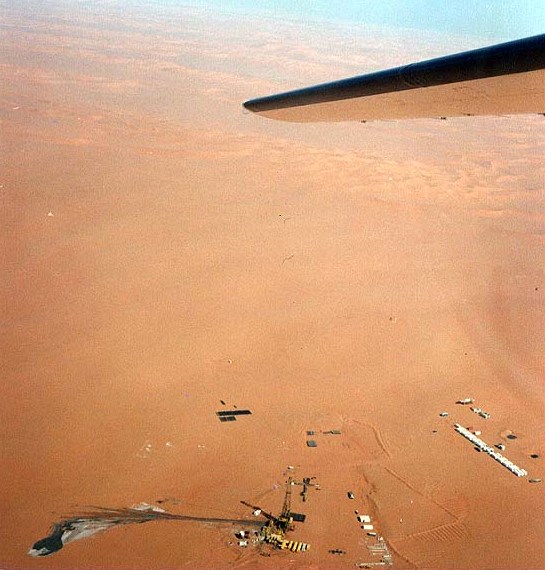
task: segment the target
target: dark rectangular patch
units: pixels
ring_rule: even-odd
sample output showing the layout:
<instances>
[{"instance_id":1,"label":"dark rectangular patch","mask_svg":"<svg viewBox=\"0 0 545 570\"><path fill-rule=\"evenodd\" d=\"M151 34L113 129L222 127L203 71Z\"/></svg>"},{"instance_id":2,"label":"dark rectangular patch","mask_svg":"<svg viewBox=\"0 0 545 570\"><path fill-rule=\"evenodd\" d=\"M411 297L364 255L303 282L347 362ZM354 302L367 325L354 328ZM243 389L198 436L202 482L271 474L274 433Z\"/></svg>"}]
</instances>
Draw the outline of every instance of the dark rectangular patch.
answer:
<instances>
[{"instance_id":1,"label":"dark rectangular patch","mask_svg":"<svg viewBox=\"0 0 545 570\"><path fill-rule=\"evenodd\" d=\"M217 415L221 417L222 416L229 416L248 415L253 413L249 410L232 410L228 411L220 411L216 412Z\"/></svg>"},{"instance_id":2,"label":"dark rectangular patch","mask_svg":"<svg viewBox=\"0 0 545 570\"><path fill-rule=\"evenodd\" d=\"M308 447L317 447L317 442L314 440L307 440L307 442L306 442Z\"/></svg>"},{"instance_id":3,"label":"dark rectangular patch","mask_svg":"<svg viewBox=\"0 0 545 570\"><path fill-rule=\"evenodd\" d=\"M219 419L221 422L225 422L236 421L236 417L232 416L220 416Z\"/></svg>"},{"instance_id":4,"label":"dark rectangular patch","mask_svg":"<svg viewBox=\"0 0 545 570\"><path fill-rule=\"evenodd\" d=\"M290 515L292 518L294 522L301 522L301 523L305 522L306 518L306 516L305 514L295 513L290 513Z\"/></svg>"}]
</instances>

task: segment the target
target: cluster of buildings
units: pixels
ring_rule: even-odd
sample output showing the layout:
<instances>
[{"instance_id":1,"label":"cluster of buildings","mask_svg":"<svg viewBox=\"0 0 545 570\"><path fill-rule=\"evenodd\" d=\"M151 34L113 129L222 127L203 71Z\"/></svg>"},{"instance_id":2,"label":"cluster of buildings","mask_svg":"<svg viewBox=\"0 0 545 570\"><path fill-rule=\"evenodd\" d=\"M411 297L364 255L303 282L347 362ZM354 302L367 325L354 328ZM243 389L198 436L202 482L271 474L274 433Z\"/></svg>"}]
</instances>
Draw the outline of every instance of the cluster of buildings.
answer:
<instances>
[{"instance_id":1,"label":"cluster of buildings","mask_svg":"<svg viewBox=\"0 0 545 570\"><path fill-rule=\"evenodd\" d=\"M371 519L369 515L359 515L358 513L357 518L358 522L361 524L361 528L366 531L373 531L374 527L371 523ZM375 533L369 533L370 532L367 533L373 536L377 534Z\"/></svg>"}]
</instances>

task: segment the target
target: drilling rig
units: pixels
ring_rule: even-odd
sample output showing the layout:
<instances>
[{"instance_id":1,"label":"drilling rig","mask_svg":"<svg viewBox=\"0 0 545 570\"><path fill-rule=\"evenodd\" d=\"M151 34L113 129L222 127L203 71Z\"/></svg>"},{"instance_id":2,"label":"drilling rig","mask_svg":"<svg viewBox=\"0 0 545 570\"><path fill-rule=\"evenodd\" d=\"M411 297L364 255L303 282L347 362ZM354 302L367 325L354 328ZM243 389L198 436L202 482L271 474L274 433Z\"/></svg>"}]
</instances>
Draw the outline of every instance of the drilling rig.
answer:
<instances>
[{"instance_id":1,"label":"drilling rig","mask_svg":"<svg viewBox=\"0 0 545 570\"><path fill-rule=\"evenodd\" d=\"M287 482L283 505L281 513L279 517L267 512L260 508L245 501L241 501L241 503L253 509L254 511L259 510L260 512L267 520L261 531L263 537L266 541L268 537L273 535L283 537L283 535L293 529L293 519L291 516L291 505L292 483L292 478L290 477Z\"/></svg>"},{"instance_id":2,"label":"drilling rig","mask_svg":"<svg viewBox=\"0 0 545 570\"><path fill-rule=\"evenodd\" d=\"M291 502L293 481L290 476L287 481L282 510L279 516L275 516L245 501L241 501L242 504L260 512L267 520L267 521L261 529L260 534L263 541L276 546L282 549L288 549L294 552L304 551L309 549L311 545L295 541L286 540L284 537L286 533L294 529L293 518L291 511Z\"/></svg>"}]
</instances>

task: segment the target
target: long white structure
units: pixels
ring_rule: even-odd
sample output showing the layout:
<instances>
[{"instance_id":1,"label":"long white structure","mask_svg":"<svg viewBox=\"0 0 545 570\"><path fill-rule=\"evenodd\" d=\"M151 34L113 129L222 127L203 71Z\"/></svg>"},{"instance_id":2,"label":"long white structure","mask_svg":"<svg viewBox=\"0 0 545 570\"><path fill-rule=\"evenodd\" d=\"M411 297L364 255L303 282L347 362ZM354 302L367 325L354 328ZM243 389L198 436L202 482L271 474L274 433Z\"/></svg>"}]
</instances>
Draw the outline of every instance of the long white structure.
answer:
<instances>
[{"instance_id":1,"label":"long white structure","mask_svg":"<svg viewBox=\"0 0 545 570\"><path fill-rule=\"evenodd\" d=\"M470 431L459 424L454 425L456 431L475 445L475 446L489 455L512 472L519 477L527 476L527 471L517 466L484 442Z\"/></svg>"}]
</instances>

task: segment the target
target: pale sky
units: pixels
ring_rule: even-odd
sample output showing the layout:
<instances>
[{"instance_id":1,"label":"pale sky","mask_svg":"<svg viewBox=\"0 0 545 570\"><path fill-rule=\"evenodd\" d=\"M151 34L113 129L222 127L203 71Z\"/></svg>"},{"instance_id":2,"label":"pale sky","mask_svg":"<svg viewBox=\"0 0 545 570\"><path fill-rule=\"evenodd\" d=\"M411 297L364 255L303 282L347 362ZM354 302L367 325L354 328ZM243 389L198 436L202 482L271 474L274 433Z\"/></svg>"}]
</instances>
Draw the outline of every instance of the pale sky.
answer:
<instances>
[{"instance_id":1,"label":"pale sky","mask_svg":"<svg viewBox=\"0 0 545 570\"><path fill-rule=\"evenodd\" d=\"M263 14L272 14L278 17L300 17L307 20L339 20L396 27L403 27L475 37L493 41L505 41L545 33L545 0L539 0L340 0L162 0L171 3L180 3L204 7L211 7Z\"/></svg>"}]
</instances>

